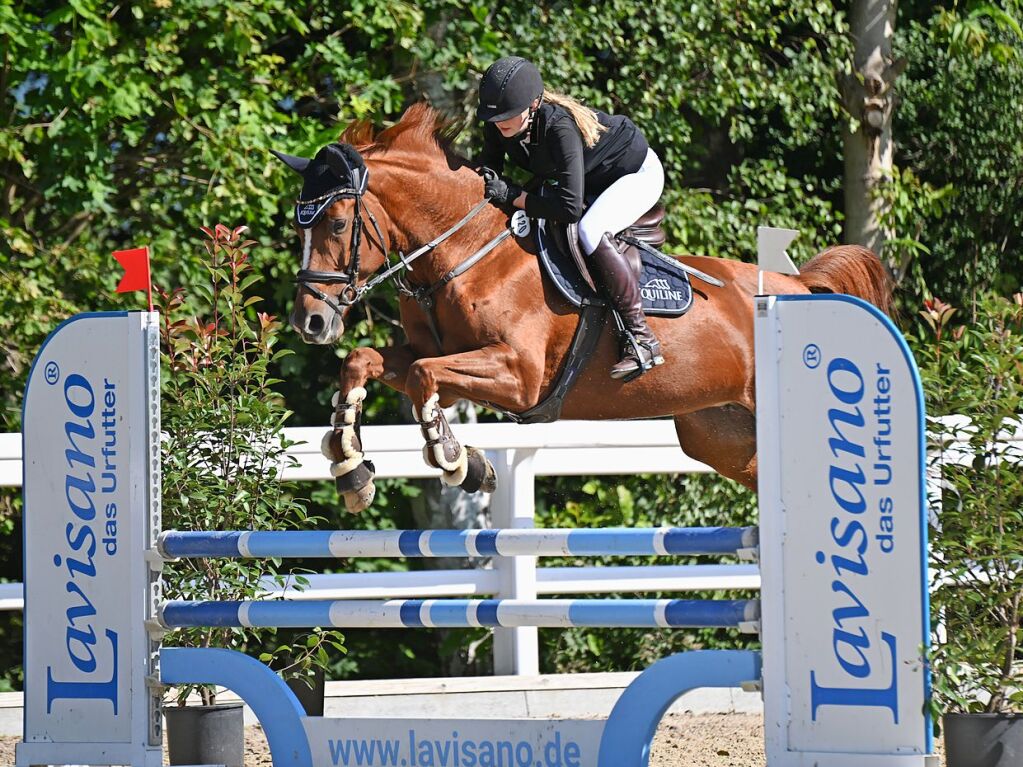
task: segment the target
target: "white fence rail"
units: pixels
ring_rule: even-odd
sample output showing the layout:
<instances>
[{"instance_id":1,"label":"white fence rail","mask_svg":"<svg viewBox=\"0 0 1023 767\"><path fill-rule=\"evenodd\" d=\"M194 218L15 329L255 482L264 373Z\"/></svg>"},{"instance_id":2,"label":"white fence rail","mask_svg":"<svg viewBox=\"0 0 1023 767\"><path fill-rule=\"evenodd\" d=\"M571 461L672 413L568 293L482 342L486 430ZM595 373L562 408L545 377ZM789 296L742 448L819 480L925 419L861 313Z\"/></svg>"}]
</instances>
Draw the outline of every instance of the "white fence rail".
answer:
<instances>
[{"instance_id":1,"label":"white fence rail","mask_svg":"<svg viewBox=\"0 0 1023 767\"><path fill-rule=\"evenodd\" d=\"M510 424L459 424L455 427L460 441L486 450L532 452L538 465L536 475L553 476L651 473L685 473L710 471L709 467L686 457L679 449L672 420L667 420L607 422L571 421L526 426ZM377 476L416 478L439 476L439 472L427 466L422 459L422 439L417 425L364 426L363 436L367 452L377 466ZM298 466L285 472L285 478L292 480L330 480L329 465L320 452L320 440L328 427L285 428L285 438L299 443L288 451L298 462ZM22 447L20 433L0 433L0 486L22 486Z\"/></svg>"}]
</instances>

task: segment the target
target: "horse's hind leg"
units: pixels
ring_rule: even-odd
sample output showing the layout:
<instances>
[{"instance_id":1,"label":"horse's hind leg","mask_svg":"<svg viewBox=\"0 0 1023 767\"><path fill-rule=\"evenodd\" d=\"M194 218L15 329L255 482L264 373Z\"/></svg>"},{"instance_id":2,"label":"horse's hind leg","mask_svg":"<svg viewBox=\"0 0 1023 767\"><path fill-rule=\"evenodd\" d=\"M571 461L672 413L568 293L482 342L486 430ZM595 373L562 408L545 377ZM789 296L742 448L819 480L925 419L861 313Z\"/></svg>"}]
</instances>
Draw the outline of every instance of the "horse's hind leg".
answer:
<instances>
[{"instance_id":1,"label":"horse's hind leg","mask_svg":"<svg viewBox=\"0 0 1023 767\"><path fill-rule=\"evenodd\" d=\"M674 420L679 441L684 452L691 457L709 465L721 475L740 483L755 491L757 486L756 427L755 415L747 407L737 404L730 404L676 416Z\"/></svg>"}]
</instances>

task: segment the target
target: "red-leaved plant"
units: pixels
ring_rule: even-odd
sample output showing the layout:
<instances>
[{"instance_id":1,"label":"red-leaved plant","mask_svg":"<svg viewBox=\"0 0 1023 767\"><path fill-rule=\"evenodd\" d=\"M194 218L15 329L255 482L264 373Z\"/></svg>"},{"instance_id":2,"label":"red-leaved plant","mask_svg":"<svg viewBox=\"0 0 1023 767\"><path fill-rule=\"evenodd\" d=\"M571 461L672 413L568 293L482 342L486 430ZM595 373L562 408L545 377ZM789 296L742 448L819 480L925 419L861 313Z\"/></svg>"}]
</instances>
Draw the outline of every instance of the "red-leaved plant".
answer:
<instances>
[{"instance_id":1,"label":"red-leaved plant","mask_svg":"<svg viewBox=\"0 0 1023 767\"><path fill-rule=\"evenodd\" d=\"M254 241L242 239L247 227L230 228L221 225L204 229L209 282L187 289L157 290L162 318L163 364L162 399L163 527L178 530L275 530L312 526L320 520L310 517L290 484L281 480L280 471L289 461L283 427L290 414L272 388L278 381L271 376L270 366L287 351L274 351L281 325L274 316L253 311L260 298L251 293L261 277L252 270L247 251ZM285 572L279 559L188 559L169 564L164 571L164 592L167 599L206 600L246 600L267 598L267 587L303 586L307 580ZM344 652L343 637L338 632L316 630L287 645L275 641L276 629L232 629L222 628L177 629L165 638L168 645L230 648L258 654L265 662L275 661L285 675L310 678L316 668L327 667L329 646ZM213 704L214 692L210 687L199 687L204 704ZM184 687L176 695L181 704L193 688Z\"/></svg>"}]
</instances>

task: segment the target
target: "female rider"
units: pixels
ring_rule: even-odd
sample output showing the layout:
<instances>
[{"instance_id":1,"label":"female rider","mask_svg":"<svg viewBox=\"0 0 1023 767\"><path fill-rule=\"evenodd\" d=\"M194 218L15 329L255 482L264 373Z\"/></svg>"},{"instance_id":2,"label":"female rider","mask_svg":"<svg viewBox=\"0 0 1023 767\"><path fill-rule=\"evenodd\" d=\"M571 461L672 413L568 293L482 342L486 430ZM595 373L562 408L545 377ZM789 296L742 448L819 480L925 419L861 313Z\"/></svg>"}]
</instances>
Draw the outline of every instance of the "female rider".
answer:
<instances>
[{"instance_id":1,"label":"female rider","mask_svg":"<svg viewBox=\"0 0 1023 767\"><path fill-rule=\"evenodd\" d=\"M615 246L614 235L632 224L659 200L664 182L662 165L636 125L628 117L591 110L570 97L546 90L537 67L521 57L501 58L487 69L480 83L477 116L484 121L484 149L478 160L484 171L486 193L494 202L524 209L529 216L564 223L578 222L579 239L586 255L635 344L623 342L621 359L609 370L615 380L664 362L659 343L647 324L637 279L625 255ZM554 184L552 197L533 194L499 177L507 157L514 164ZM592 201L584 212L584 200Z\"/></svg>"}]
</instances>

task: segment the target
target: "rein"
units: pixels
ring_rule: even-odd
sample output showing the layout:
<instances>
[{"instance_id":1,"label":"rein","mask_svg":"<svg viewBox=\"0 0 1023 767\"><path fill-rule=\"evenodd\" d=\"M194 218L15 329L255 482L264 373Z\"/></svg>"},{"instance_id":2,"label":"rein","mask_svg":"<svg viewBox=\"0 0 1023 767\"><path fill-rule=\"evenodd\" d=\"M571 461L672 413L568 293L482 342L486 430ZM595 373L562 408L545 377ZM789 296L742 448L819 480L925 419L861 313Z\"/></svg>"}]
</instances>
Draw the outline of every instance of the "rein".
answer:
<instances>
[{"instance_id":1,"label":"rein","mask_svg":"<svg viewBox=\"0 0 1023 767\"><path fill-rule=\"evenodd\" d=\"M366 283L359 291L364 294L389 278L402 268L411 269L410 264L421 256L430 252L452 236L472 219L489 203L489 199L484 199L470 210L461 220L437 237L406 256L398 252L398 262L376 277ZM470 256L452 271L460 270L455 276L462 273L477 262L483 253L484 255L506 237L511 231L505 230L480 250ZM425 291L430 295L453 278L450 271L443 279L426 288L416 289L409 288L406 282L400 278L396 280L400 292L406 295L415 296L418 291ZM466 266L471 260L472 264Z\"/></svg>"}]
</instances>

